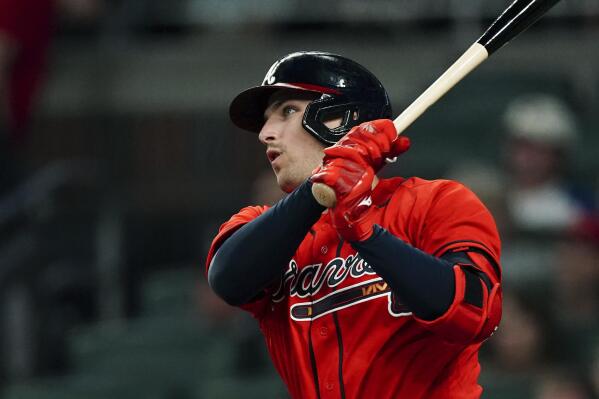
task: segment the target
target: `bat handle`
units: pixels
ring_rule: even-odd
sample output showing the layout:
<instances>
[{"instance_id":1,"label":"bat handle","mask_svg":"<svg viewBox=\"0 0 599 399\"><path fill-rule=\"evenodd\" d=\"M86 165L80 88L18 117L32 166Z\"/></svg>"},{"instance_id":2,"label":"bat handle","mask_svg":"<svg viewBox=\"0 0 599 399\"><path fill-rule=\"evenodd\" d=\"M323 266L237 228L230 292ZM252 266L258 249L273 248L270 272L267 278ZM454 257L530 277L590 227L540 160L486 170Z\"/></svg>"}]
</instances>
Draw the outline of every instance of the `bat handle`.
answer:
<instances>
[{"instance_id":1,"label":"bat handle","mask_svg":"<svg viewBox=\"0 0 599 399\"><path fill-rule=\"evenodd\" d=\"M337 198L336 200L336 195L333 189L326 185L322 183L314 183L311 188L313 196L319 204L325 207L329 208L333 208L336 204Z\"/></svg>"}]
</instances>

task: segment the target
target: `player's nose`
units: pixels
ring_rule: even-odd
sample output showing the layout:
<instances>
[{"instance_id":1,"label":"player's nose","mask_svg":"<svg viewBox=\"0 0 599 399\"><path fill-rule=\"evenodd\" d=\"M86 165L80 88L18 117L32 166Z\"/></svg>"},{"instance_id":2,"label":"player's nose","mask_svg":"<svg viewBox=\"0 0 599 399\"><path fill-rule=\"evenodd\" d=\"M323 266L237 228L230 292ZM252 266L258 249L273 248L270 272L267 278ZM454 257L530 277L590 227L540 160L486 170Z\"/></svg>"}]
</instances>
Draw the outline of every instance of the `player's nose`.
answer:
<instances>
[{"instance_id":1,"label":"player's nose","mask_svg":"<svg viewBox=\"0 0 599 399\"><path fill-rule=\"evenodd\" d=\"M270 142L275 141L280 134L279 130L276 123L270 119L268 119L263 126L259 133L258 137L260 142L264 144L268 144Z\"/></svg>"}]
</instances>

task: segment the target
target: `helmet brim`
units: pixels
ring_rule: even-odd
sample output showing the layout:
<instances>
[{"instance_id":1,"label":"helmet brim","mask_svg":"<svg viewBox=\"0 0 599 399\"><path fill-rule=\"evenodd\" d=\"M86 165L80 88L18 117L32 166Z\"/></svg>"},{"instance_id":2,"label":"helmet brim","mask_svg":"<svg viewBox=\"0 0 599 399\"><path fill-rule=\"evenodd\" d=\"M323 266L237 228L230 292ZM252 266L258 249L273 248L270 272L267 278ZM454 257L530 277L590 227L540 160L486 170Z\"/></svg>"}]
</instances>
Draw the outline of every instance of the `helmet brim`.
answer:
<instances>
[{"instance_id":1,"label":"helmet brim","mask_svg":"<svg viewBox=\"0 0 599 399\"><path fill-rule=\"evenodd\" d=\"M256 86L243 91L234 98L229 107L229 115L232 122L241 129L256 133L259 133L264 124L264 113L268 105L268 101L275 92L283 91L304 93L309 92L321 94L319 91L306 89L299 86L295 86L290 84L278 83L278 84L263 86Z\"/></svg>"}]
</instances>

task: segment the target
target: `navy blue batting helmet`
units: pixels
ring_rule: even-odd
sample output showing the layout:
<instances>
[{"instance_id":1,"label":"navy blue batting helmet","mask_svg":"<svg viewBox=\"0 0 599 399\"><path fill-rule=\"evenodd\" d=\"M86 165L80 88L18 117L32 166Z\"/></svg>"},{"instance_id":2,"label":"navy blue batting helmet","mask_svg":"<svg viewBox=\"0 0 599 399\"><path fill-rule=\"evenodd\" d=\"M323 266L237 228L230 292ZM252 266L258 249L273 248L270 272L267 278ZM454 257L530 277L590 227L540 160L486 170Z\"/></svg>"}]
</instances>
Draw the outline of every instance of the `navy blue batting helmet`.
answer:
<instances>
[{"instance_id":1,"label":"navy blue batting helmet","mask_svg":"<svg viewBox=\"0 0 599 399\"><path fill-rule=\"evenodd\" d=\"M368 70L356 62L335 54L313 51L306 51L289 54L275 62L270 68L261 85L247 89L234 98L230 105L229 114L234 124L243 129L253 132L259 132L264 124L264 113L271 95L275 92L281 90L308 92L315 92L316 98L307 106L302 123L304 128L325 145L333 145L353 127L363 122L384 118L391 118L392 113L389 97L381 82ZM323 123L338 117L342 118L341 126L330 129Z\"/></svg>"}]
</instances>

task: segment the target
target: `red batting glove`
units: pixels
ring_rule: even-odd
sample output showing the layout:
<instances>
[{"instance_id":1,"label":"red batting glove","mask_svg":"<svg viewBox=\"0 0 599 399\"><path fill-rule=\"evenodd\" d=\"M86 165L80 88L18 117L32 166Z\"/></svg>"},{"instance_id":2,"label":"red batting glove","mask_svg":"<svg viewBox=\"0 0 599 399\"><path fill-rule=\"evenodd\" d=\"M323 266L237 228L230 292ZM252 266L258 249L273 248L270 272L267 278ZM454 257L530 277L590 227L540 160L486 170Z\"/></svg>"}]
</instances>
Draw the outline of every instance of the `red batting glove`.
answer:
<instances>
[{"instance_id":1,"label":"red batting glove","mask_svg":"<svg viewBox=\"0 0 599 399\"><path fill-rule=\"evenodd\" d=\"M408 150L410 146L410 139L404 136L397 136L397 131L392 121L388 119L380 119L373 121L363 123L353 128L333 146L326 149L325 153L328 158L347 158L359 163L364 163L370 165L376 173L384 166L386 158L397 156Z\"/></svg>"},{"instance_id":2,"label":"red batting glove","mask_svg":"<svg viewBox=\"0 0 599 399\"><path fill-rule=\"evenodd\" d=\"M373 223L369 217L372 201L370 197L372 184L375 175L372 167L343 158L335 158L328 161L321 167L317 169L311 178L312 182L325 184L335 191L337 198L336 206L330 210L334 226L342 238L350 242L367 240L373 233Z\"/></svg>"},{"instance_id":3,"label":"red batting glove","mask_svg":"<svg viewBox=\"0 0 599 399\"><path fill-rule=\"evenodd\" d=\"M392 120L377 120L370 122L364 123L354 128L335 145L324 150L325 154L323 165L315 170L311 178L312 182L325 184L334 190L337 200L336 206L330 210L334 226L343 239L350 242L363 241L369 238L373 232L373 221L369 218L372 202L371 196L372 184L376 171L380 170L385 163L385 159L398 156L410 148L410 139L403 136L398 136Z\"/></svg>"}]
</instances>

